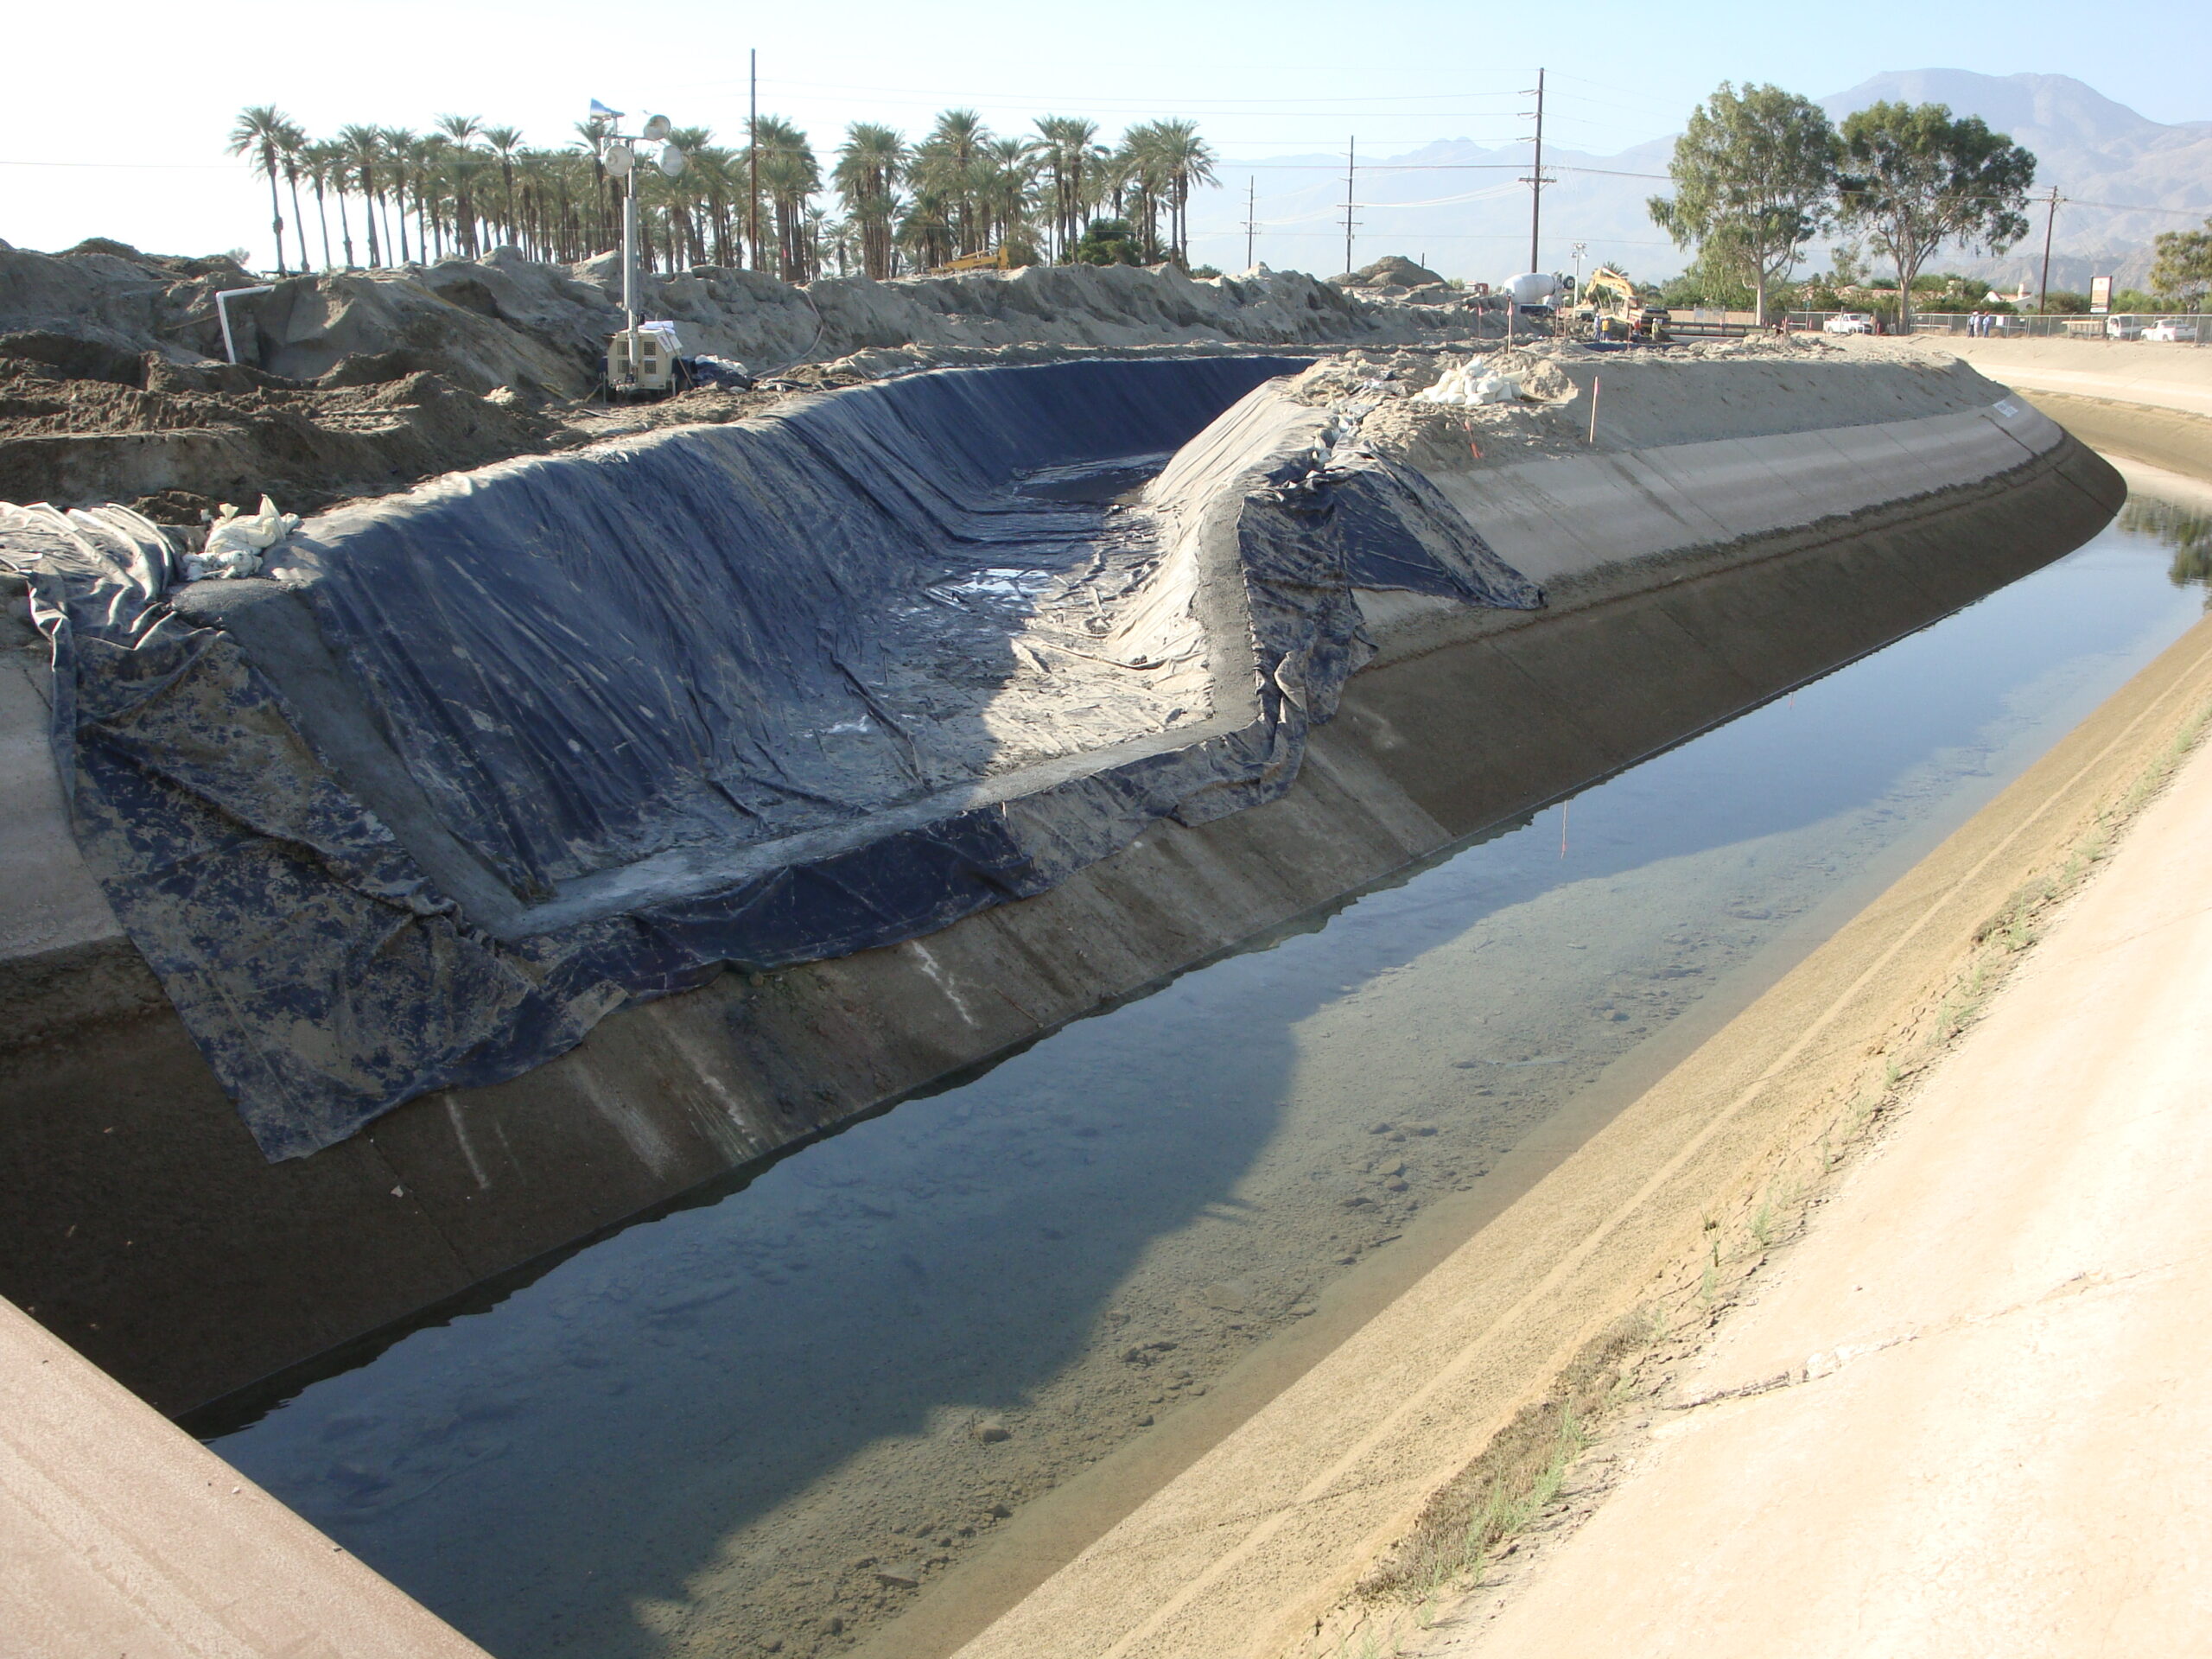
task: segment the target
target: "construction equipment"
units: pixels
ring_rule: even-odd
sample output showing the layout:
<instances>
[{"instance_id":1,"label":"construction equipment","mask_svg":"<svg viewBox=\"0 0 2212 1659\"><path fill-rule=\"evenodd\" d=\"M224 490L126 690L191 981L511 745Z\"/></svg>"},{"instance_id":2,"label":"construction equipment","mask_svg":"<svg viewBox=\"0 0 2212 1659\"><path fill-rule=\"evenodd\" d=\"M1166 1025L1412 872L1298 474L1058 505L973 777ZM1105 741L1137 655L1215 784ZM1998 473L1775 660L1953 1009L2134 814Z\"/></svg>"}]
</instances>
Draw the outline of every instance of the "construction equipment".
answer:
<instances>
[{"instance_id":1,"label":"construction equipment","mask_svg":"<svg viewBox=\"0 0 2212 1659\"><path fill-rule=\"evenodd\" d=\"M608 338L606 362L607 385L619 394L666 393L674 390L677 359L682 349L672 323L661 321L641 324Z\"/></svg>"},{"instance_id":2,"label":"construction equipment","mask_svg":"<svg viewBox=\"0 0 2212 1659\"><path fill-rule=\"evenodd\" d=\"M1002 245L999 249L961 257L931 269L930 275L941 275L982 270L1002 270L1014 268L1009 250Z\"/></svg>"},{"instance_id":3,"label":"construction equipment","mask_svg":"<svg viewBox=\"0 0 2212 1659\"><path fill-rule=\"evenodd\" d=\"M1610 267L1600 266L1585 281L1574 314L1577 334L1595 342L1630 342L1665 343L1670 337L1670 314L1665 308L1646 305L1639 297L1631 281Z\"/></svg>"}]
</instances>

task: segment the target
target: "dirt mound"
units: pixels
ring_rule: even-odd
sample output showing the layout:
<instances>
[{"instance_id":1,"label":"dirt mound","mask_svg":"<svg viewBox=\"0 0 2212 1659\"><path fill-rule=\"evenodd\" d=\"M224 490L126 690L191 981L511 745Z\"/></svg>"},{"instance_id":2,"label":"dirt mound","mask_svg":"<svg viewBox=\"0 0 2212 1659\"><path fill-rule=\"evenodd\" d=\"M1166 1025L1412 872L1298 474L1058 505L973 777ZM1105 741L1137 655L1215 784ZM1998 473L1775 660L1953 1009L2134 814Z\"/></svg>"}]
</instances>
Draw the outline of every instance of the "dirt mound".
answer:
<instances>
[{"instance_id":1,"label":"dirt mound","mask_svg":"<svg viewBox=\"0 0 2212 1659\"><path fill-rule=\"evenodd\" d=\"M353 495L382 493L439 474L584 439L501 397L478 397L426 372L361 390L326 391L237 365L177 365L153 353L130 360L136 379L124 379L122 354L92 341L86 348L111 353L93 365L103 372L80 376L23 352L20 335L0 339L0 499L73 505L114 499L135 505L158 522L193 524L223 499L249 502L265 491L296 510L310 510ZM51 335L35 335L29 349L48 353Z\"/></svg>"},{"instance_id":2,"label":"dirt mound","mask_svg":"<svg viewBox=\"0 0 2212 1659\"><path fill-rule=\"evenodd\" d=\"M1433 308L1361 298L1303 274L1257 268L1239 276L1196 280L1171 267L1042 267L882 282L845 276L793 288L760 272L701 267L644 283L647 314L675 321L687 353L732 358L780 382L760 394L702 391L641 410L595 404L605 339L620 327L619 270L611 254L571 267L539 264L505 247L480 260L291 277L227 301L232 337L226 345L217 296L263 284L227 258L170 258L97 238L55 256L0 245L0 499L73 505L105 499L139 503L162 518L266 491L303 512L515 454L680 422L722 421L753 413L789 391L841 385L945 364L1363 341L1413 345L1474 324Z\"/></svg>"},{"instance_id":3,"label":"dirt mound","mask_svg":"<svg viewBox=\"0 0 2212 1659\"><path fill-rule=\"evenodd\" d=\"M1437 273L1401 255L1389 255L1351 274L1349 280L1352 286L1365 288L1397 287L1409 289L1446 284L1446 279Z\"/></svg>"}]
</instances>

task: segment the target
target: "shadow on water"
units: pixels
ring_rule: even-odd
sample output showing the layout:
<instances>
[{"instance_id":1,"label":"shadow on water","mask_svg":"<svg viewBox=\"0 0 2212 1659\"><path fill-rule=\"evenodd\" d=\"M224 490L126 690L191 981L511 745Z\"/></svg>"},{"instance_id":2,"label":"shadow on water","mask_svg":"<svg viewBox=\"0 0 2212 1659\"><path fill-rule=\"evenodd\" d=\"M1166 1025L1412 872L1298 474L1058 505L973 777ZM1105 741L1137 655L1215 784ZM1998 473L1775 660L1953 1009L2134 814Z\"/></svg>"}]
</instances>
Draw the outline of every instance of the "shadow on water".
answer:
<instances>
[{"instance_id":1,"label":"shadow on water","mask_svg":"<svg viewBox=\"0 0 2212 1659\"><path fill-rule=\"evenodd\" d=\"M416 1330L356 1369L316 1381L215 1448L499 1656L813 1653L847 1644L1021 1502L1088 1466L1307 1307L1317 1288L1387 1240L1427 1197L1466 1185L1569 1092L1886 849L1967 811L2195 619L2148 542L2115 533L1939 625L1523 821L1488 833L1367 892L785 1159L729 1189L623 1230L514 1285L499 1301Z\"/></svg>"}]
</instances>

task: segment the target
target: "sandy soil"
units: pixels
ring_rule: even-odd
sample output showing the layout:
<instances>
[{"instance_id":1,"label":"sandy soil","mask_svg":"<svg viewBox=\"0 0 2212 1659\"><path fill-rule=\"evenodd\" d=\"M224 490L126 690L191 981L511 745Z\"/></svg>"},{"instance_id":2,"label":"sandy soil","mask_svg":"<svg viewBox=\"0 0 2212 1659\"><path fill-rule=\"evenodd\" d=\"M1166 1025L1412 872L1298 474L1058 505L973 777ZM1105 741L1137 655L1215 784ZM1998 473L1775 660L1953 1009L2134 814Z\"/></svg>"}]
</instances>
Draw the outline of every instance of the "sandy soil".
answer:
<instances>
[{"instance_id":1,"label":"sandy soil","mask_svg":"<svg viewBox=\"0 0 2212 1659\"><path fill-rule=\"evenodd\" d=\"M1421 1653L1435 1656L1835 1653L2094 1655L2196 1651L2212 1614L2212 1515L2203 1500L2212 1404L2202 1367L2202 1310L2212 1288L2212 1116L2202 1109L2202 1079L2212 1068L2212 901L2201 844L2212 810L2212 754L2198 752L1866 1161L1851 1173L1755 1294L1675 1378L1650 1429L1598 1455L1627 1465L1609 1498L1504 1599L1480 1592Z\"/></svg>"}]
</instances>

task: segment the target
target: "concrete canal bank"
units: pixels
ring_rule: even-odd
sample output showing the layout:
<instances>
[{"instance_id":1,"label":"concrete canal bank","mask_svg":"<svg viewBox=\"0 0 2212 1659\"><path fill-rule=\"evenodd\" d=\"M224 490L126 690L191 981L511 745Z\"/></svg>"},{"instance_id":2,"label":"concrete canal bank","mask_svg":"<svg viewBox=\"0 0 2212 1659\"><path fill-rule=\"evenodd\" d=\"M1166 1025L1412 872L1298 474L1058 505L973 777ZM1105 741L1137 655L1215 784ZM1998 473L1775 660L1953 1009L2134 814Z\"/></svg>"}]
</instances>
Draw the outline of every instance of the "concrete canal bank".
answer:
<instances>
[{"instance_id":1,"label":"concrete canal bank","mask_svg":"<svg viewBox=\"0 0 2212 1659\"><path fill-rule=\"evenodd\" d=\"M1463 1243L1234 1427L1190 1448L1191 1461L1091 1533L1062 1523L1062 1552L1048 1567L1008 1548L995 1567L949 1583L873 1652L1267 1656L1489 1650L1488 1637L1519 1652L1549 1611L1548 1640L1588 1624L1588 1569L1621 1573L1624 1593L1651 1600L1693 1581L1681 1575L1643 1584L1613 1558L1592 1555L1653 1516L1625 1514L1539 1568L1539 1596L1486 1632L1487 1600L1449 1640L1426 1636L1418 1593L1374 1589L1376 1564L1407 1541L1440 1491L1515 1464L1497 1446L1592 1384L1572 1367L1596 1365L1599 1392L1635 1362L1659 1309L1697 1343L1700 1267L1720 1229L1732 1255L1757 1252L1778 1191L1848 1139L1866 1107L1943 1046L1949 1010L1968 1006L1990 920L2038 884L2057 884L2171 768L2177 738L2196 731L2212 707L2212 623L2199 623L1994 801L1777 984L1602 1125L1557 1125L1564 1147L1533 1143L1496 1173L1522 1174L1518 1189L1467 1225ZM2136 486L2201 513L2212 447L2199 441L2173 454L2183 473L2130 467ZM1741 1602L1716 1602L1700 1614L1753 1647L1808 1605L1799 1597L1754 1630L1743 1624ZM1674 1554L1704 1571L1709 1541L1685 1544L1644 1532L1627 1546ZM1851 1575L1856 1566L1823 1559L1807 1582ZM1972 1624L1990 1609L1948 1609ZM1737 1536L1720 1549L1758 1551ZM1808 1492L1808 1513L1833 1511Z\"/></svg>"},{"instance_id":2,"label":"concrete canal bank","mask_svg":"<svg viewBox=\"0 0 2212 1659\"><path fill-rule=\"evenodd\" d=\"M1977 376L1932 364L1864 365L1826 354L1743 369L1732 412L1697 442L1656 442L1669 397L1724 388L1731 364L1570 363L1549 399L1514 413L1528 431L1477 427L1465 467L1427 460L1434 416L1408 440L1386 420L1360 460L1357 399L1222 386L1230 411L1162 476L1184 496L1141 503L1161 580L1136 579L1108 629L1182 628L1207 712L1171 746L1143 730L1077 733L1019 781L1058 789L1273 722L1222 804L1136 814L1118 849L1069 857L1051 885L894 944L733 975L608 1014L564 1053L502 1082L429 1089L312 1155L270 1163L69 849L35 733L45 707L29 652L11 670L10 759L27 809L10 849L31 878L11 890L10 990L29 1040L8 1055L10 1161L43 1172L0 1247L0 1285L156 1404L181 1410L353 1338L1035 1036L1468 834L1619 767L1929 622L2081 543L2118 507L2119 480L2076 441ZM1452 580L1332 569L1377 649L1369 667L1336 609L1255 682L1249 571L1252 499L1299 531L1296 489L1318 470L1380 495L1388 532ZM310 732L350 785L406 791L359 734L391 731L381 715ZM1319 724L1281 664L1324 639L1339 642L1336 718ZM1470 601L1481 552L1545 588L1541 610ZM1586 374L1606 376L1597 454L1573 453ZM296 707L323 666L264 649L262 663ZM386 808L403 842L435 871L440 825ZM986 763L962 804L1022 799ZM1141 460L1134 438L1052 462ZM527 922L487 915L489 931L528 938Z\"/></svg>"}]
</instances>

